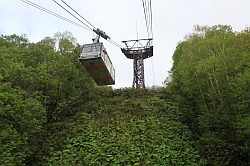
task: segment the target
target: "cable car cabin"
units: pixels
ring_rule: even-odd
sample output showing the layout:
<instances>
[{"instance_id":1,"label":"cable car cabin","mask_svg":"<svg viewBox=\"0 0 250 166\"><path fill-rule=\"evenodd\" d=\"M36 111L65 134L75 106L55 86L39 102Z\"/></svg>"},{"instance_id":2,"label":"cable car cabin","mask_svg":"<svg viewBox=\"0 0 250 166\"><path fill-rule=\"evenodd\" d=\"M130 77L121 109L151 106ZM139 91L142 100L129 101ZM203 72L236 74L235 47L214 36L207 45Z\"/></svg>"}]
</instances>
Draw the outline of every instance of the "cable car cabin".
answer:
<instances>
[{"instance_id":1,"label":"cable car cabin","mask_svg":"<svg viewBox=\"0 0 250 166\"><path fill-rule=\"evenodd\" d=\"M83 45L83 49L79 59L92 78L93 78L97 85L110 85L115 84L115 72L114 68L104 47L103 43L91 43L93 44L89 44Z\"/></svg>"}]
</instances>

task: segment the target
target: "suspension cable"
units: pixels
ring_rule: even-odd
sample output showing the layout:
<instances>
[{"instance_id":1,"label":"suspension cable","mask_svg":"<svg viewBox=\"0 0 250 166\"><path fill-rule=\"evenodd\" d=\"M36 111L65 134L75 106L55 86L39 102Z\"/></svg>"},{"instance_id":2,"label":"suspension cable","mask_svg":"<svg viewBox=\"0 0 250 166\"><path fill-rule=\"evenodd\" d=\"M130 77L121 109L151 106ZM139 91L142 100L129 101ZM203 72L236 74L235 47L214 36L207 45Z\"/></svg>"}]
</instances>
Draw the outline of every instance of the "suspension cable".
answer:
<instances>
[{"instance_id":1,"label":"suspension cable","mask_svg":"<svg viewBox=\"0 0 250 166\"><path fill-rule=\"evenodd\" d=\"M62 0L61 1L66 5L79 16L85 21L89 24L91 25L89 26L81 20L73 14L60 4L57 1L53 0L55 3L66 11L83 24L84 25L82 25L71 20L60 15L45 8L35 3L28 0L19 0L29 5L47 13L59 18L70 23L83 29L91 31L96 33L101 31L97 28L96 30L95 26L88 21L73 9L72 7ZM107 36L109 38L106 38L104 37L107 41L120 48L124 48L121 45L116 42L112 40ZM102 30L101 32L103 32L102 34L101 36L103 37L103 34L104 33L106 35ZM95 29L92 29L90 26L91 26ZM100 35L99 33L98 35Z\"/></svg>"},{"instance_id":2,"label":"suspension cable","mask_svg":"<svg viewBox=\"0 0 250 166\"><path fill-rule=\"evenodd\" d=\"M144 12L144 17L146 25L146 26L148 37L149 39L149 32L148 23L148 19L147 8L146 4L144 0L142 0Z\"/></svg>"},{"instance_id":3,"label":"suspension cable","mask_svg":"<svg viewBox=\"0 0 250 166\"><path fill-rule=\"evenodd\" d=\"M114 45L120 48L123 48L121 45L114 41L110 39L106 40L108 41Z\"/></svg>"},{"instance_id":4,"label":"suspension cable","mask_svg":"<svg viewBox=\"0 0 250 166\"><path fill-rule=\"evenodd\" d=\"M69 11L56 1L54 0L52 1L62 8L71 15L83 24L91 30L94 30L82 21Z\"/></svg>"},{"instance_id":5,"label":"suspension cable","mask_svg":"<svg viewBox=\"0 0 250 166\"><path fill-rule=\"evenodd\" d=\"M148 38L152 38L153 39L153 34L152 17L152 7L151 0L142 0L143 7L144 11L144 17L146 25L147 32L148 36ZM155 85L155 77L154 56L151 58L152 74L153 75L152 82L154 88ZM150 41L151 43L149 44L153 45L153 40Z\"/></svg>"},{"instance_id":6,"label":"suspension cable","mask_svg":"<svg viewBox=\"0 0 250 166\"><path fill-rule=\"evenodd\" d=\"M38 9L54 16L61 19L74 25L86 30L90 30L88 29L82 25L75 22L56 13L49 10L39 5L28 0L19 0L29 5Z\"/></svg>"},{"instance_id":7,"label":"suspension cable","mask_svg":"<svg viewBox=\"0 0 250 166\"><path fill-rule=\"evenodd\" d=\"M66 1L60 0L73 11L84 20L91 26L92 26L94 30L95 29L97 28L86 19L75 10L69 5L65 2Z\"/></svg>"},{"instance_id":8,"label":"suspension cable","mask_svg":"<svg viewBox=\"0 0 250 166\"><path fill-rule=\"evenodd\" d=\"M91 26L95 29L93 29L91 28L84 23L83 22L83 21L78 18L73 14L65 8L60 4L57 1L53 0L54 2L70 14L75 18L86 26L94 32L101 36L108 41L114 45L120 48L122 48L122 46L116 42L110 39L110 37L105 34L106 33L97 28L95 28L95 26L88 21L77 12L69 5L64 1L62 0L61 1L68 7L73 11L80 17L85 21Z\"/></svg>"},{"instance_id":9,"label":"suspension cable","mask_svg":"<svg viewBox=\"0 0 250 166\"><path fill-rule=\"evenodd\" d=\"M147 32L148 36L148 38L152 38L153 37L152 22L152 9L151 0L147 1L146 0L142 0L143 7L144 11L144 17L146 25Z\"/></svg>"},{"instance_id":10,"label":"suspension cable","mask_svg":"<svg viewBox=\"0 0 250 166\"><path fill-rule=\"evenodd\" d=\"M153 20L152 7L151 0L150 0L149 5L150 11L150 15L151 27L150 25L151 33L151 34L152 39L154 35L153 34Z\"/></svg>"}]
</instances>

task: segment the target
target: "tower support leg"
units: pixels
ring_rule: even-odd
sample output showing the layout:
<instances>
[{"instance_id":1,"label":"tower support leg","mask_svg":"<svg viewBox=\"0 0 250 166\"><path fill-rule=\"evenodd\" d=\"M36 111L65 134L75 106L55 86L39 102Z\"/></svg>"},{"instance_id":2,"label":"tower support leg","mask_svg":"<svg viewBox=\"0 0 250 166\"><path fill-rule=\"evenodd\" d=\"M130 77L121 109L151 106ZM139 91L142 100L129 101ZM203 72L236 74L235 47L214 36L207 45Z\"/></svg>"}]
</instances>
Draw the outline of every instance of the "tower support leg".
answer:
<instances>
[{"instance_id":1,"label":"tower support leg","mask_svg":"<svg viewBox=\"0 0 250 166\"><path fill-rule=\"evenodd\" d=\"M132 87L135 88L145 88L144 73L144 63L142 55L142 53L134 55L134 76L133 83Z\"/></svg>"}]
</instances>

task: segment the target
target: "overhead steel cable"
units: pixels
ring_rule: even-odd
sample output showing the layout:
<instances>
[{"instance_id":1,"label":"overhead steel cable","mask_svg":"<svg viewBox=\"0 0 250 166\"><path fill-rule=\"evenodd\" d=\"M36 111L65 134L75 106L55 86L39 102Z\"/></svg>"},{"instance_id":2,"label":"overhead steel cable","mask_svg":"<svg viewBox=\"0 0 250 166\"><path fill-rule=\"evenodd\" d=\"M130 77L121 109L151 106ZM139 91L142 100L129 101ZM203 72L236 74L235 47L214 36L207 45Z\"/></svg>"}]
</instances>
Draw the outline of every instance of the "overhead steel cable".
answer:
<instances>
[{"instance_id":1,"label":"overhead steel cable","mask_svg":"<svg viewBox=\"0 0 250 166\"><path fill-rule=\"evenodd\" d=\"M152 17L152 7L151 0L142 0L144 12L145 22L146 22L146 26L148 37L148 38L152 38L153 39L153 32ZM151 59L152 73L153 77L152 84L153 82L153 86L154 88L155 81L155 77L154 62L154 55L153 58ZM150 42L150 45L153 45L153 41L152 39Z\"/></svg>"},{"instance_id":2,"label":"overhead steel cable","mask_svg":"<svg viewBox=\"0 0 250 166\"><path fill-rule=\"evenodd\" d=\"M153 24L152 11L152 7L151 0L149 0L149 11L150 15L149 13L150 17L149 15L150 19L150 25L149 23L150 27L151 37L153 39ZM153 78L152 83L153 81L153 88L155 85L155 69L154 65L155 67L154 62L154 58L156 56L153 56L153 58L151 60L152 72ZM153 40L151 42L152 46L153 44Z\"/></svg>"},{"instance_id":3,"label":"overhead steel cable","mask_svg":"<svg viewBox=\"0 0 250 166\"><path fill-rule=\"evenodd\" d=\"M53 1L62 8L69 13L75 18L83 24L84 25L82 25L71 20L60 15L45 8L35 3L28 0L19 0L29 5L47 13L59 18L70 23L83 29L91 31L96 33L96 34L101 36L108 41L114 45L120 48L122 48L122 46L116 42L110 39L110 37L105 34L106 33L97 28L95 28L95 26L85 19L71 7L65 2L62 0L62 2L79 16L85 21L89 24L91 25L89 26L82 21L60 4L54 0ZM93 29L91 28L92 26L93 28Z\"/></svg>"},{"instance_id":4,"label":"overhead steel cable","mask_svg":"<svg viewBox=\"0 0 250 166\"><path fill-rule=\"evenodd\" d=\"M152 23L152 18L151 7L150 3L151 5L151 1L144 0L144 8L145 12L144 12L146 20L145 20L146 22L146 26L149 39L150 38L152 38L152 31L151 27Z\"/></svg>"},{"instance_id":5,"label":"overhead steel cable","mask_svg":"<svg viewBox=\"0 0 250 166\"><path fill-rule=\"evenodd\" d=\"M147 9L147 5L145 1L146 0L142 0L144 12L144 15L146 26L148 37L149 38L150 37L149 34L148 19L148 14Z\"/></svg>"},{"instance_id":6,"label":"overhead steel cable","mask_svg":"<svg viewBox=\"0 0 250 166\"><path fill-rule=\"evenodd\" d=\"M65 5L73 11L80 17L85 21L91 26L93 27L92 31L96 33L98 35L99 35L114 45L120 48L122 48L122 46L116 42L110 39L110 37L105 34L106 33L97 28L87 20L83 17L75 10L68 4L65 1L61 0ZM73 16L79 21L85 25L87 24L83 23L83 21L78 18L73 14L70 12L65 8L57 2L54 0L53 1L62 8ZM88 27L90 28L89 25Z\"/></svg>"},{"instance_id":7,"label":"overhead steel cable","mask_svg":"<svg viewBox=\"0 0 250 166\"><path fill-rule=\"evenodd\" d=\"M69 5L65 2L66 1L60 0L73 11L80 17L85 21L91 26L92 26L94 30L95 29L97 28L86 19L75 10Z\"/></svg>"},{"instance_id":8,"label":"overhead steel cable","mask_svg":"<svg viewBox=\"0 0 250 166\"><path fill-rule=\"evenodd\" d=\"M151 36L150 32L150 28L151 20L150 14L149 1L146 1L147 5L147 9L146 7L147 12L148 24L148 32L150 37L151 37L150 34Z\"/></svg>"},{"instance_id":9,"label":"overhead steel cable","mask_svg":"<svg viewBox=\"0 0 250 166\"><path fill-rule=\"evenodd\" d=\"M144 17L146 25L147 32L148 36L148 38L152 38L153 34L152 25L152 9L151 0L142 0L143 7L144 11Z\"/></svg>"},{"instance_id":10,"label":"overhead steel cable","mask_svg":"<svg viewBox=\"0 0 250 166\"><path fill-rule=\"evenodd\" d=\"M108 41L116 46L120 48L123 48L121 45L114 41L110 39L106 40Z\"/></svg>"},{"instance_id":11,"label":"overhead steel cable","mask_svg":"<svg viewBox=\"0 0 250 166\"><path fill-rule=\"evenodd\" d=\"M71 15L83 24L91 30L93 30L93 29L83 22L83 21L78 18L68 10L56 1L54 0L52 1L62 8Z\"/></svg>"},{"instance_id":12,"label":"overhead steel cable","mask_svg":"<svg viewBox=\"0 0 250 166\"><path fill-rule=\"evenodd\" d=\"M152 12L152 7L151 0L150 0L149 4L150 2L149 6L150 10L150 24L151 36L153 39L153 25L152 21L153 23Z\"/></svg>"},{"instance_id":13,"label":"overhead steel cable","mask_svg":"<svg viewBox=\"0 0 250 166\"><path fill-rule=\"evenodd\" d=\"M151 4L151 0L148 0L148 21L149 19L148 23L149 21L148 25L149 29L149 34L151 38L152 36L152 11Z\"/></svg>"},{"instance_id":14,"label":"overhead steel cable","mask_svg":"<svg viewBox=\"0 0 250 166\"><path fill-rule=\"evenodd\" d=\"M19 0L29 5L38 9L54 16L61 19L74 25L86 30L90 30L88 29L82 25L75 22L56 13L49 10L43 7L28 0Z\"/></svg>"}]
</instances>

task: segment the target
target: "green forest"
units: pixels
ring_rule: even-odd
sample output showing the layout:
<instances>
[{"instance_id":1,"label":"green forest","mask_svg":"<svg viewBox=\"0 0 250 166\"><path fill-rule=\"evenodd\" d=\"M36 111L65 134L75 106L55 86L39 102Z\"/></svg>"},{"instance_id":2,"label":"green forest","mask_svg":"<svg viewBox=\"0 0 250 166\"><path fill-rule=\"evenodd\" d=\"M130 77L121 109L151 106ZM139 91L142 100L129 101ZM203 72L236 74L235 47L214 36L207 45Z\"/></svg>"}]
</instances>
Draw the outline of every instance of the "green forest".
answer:
<instances>
[{"instance_id":1,"label":"green forest","mask_svg":"<svg viewBox=\"0 0 250 166\"><path fill-rule=\"evenodd\" d=\"M144 89L125 88L117 89L107 86L97 86L78 59L82 48L71 32L58 32L52 37L47 37L36 43L30 42L26 35L0 35L0 42L0 166L58 166L78 166L82 165L101 166L119 165L160 166L168 165L173 166L186 165L199 166L250 166L250 27L236 33L230 25L216 25L214 26L195 26L194 31L177 44L173 57L173 65L168 77L165 82L165 86L159 89L148 88Z\"/></svg>"}]
</instances>

